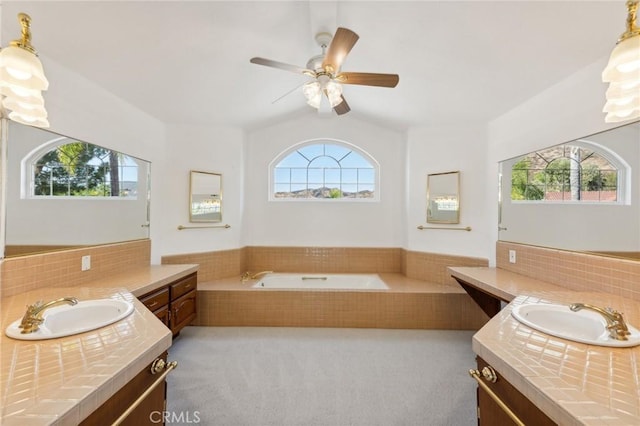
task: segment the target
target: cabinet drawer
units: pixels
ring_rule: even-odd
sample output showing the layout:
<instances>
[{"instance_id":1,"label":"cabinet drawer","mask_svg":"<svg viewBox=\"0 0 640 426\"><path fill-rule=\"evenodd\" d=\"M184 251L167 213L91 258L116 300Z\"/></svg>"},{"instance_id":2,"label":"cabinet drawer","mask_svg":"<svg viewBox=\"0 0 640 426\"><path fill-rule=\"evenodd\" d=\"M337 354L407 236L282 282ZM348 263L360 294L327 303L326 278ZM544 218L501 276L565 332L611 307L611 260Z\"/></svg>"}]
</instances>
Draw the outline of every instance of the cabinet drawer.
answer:
<instances>
[{"instance_id":1,"label":"cabinet drawer","mask_svg":"<svg viewBox=\"0 0 640 426\"><path fill-rule=\"evenodd\" d=\"M155 311L153 311L153 314L165 324L169 329L170 325L170 322L169 307L170 306L166 305Z\"/></svg>"},{"instance_id":2,"label":"cabinet drawer","mask_svg":"<svg viewBox=\"0 0 640 426\"><path fill-rule=\"evenodd\" d=\"M160 290L149 293L141 297L140 300L149 310L153 311L157 310L163 306L168 305L169 301L169 291L167 287L165 287Z\"/></svg>"},{"instance_id":3,"label":"cabinet drawer","mask_svg":"<svg viewBox=\"0 0 640 426\"><path fill-rule=\"evenodd\" d=\"M183 328L194 320L196 316L196 290L192 290L178 299L171 302L171 330L174 335L178 333Z\"/></svg>"},{"instance_id":4,"label":"cabinet drawer","mask_svg":"<svg viewBox=\"0 0 640 426\"><path fill-rule=\"evenodd\" d=\"M197 275L194 273L182 279L171 285L171 300L175 300L180 297L189 292L197 288Z\"/></svg>"}]
</instances>

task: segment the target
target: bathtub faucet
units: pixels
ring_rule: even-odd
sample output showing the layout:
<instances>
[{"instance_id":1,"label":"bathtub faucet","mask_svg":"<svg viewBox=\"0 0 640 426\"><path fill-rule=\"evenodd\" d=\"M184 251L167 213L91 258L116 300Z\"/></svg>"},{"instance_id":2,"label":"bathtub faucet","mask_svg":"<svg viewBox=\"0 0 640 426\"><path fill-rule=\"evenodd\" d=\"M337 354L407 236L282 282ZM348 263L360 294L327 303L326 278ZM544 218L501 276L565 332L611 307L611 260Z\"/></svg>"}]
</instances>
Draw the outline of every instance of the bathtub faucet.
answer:
<instances>
[{"instance_id":1,"label":"bathtub faucet","mask_svg":"<svg viewBox=\"0 0 640 426\"><path fill-rule=\"evenodd\" d=\"M242 275L242 282L246 282L248 280L252 280L256 279L262 275L270 273L273 273L273 271L266 271L258 272L254 274L251 274L251 272L247 271Z\"/></svg>"}]
</instances>

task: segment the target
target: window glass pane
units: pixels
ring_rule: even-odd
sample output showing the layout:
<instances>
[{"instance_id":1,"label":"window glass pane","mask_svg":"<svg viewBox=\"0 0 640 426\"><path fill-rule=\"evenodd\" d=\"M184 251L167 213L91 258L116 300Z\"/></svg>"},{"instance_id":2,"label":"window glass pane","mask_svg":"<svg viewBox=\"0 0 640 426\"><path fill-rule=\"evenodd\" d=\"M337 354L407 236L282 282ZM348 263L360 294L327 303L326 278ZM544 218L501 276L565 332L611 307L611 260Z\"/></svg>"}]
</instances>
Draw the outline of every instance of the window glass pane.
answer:
<instances>
[{"instance_id":1,"label":"window glass pane","mask_svg":"<svg viewBox=\"0 0 640 426\"><path fill-rule=\"evenodd\" d=\"M364 183L373 184L375 181L375 173L373 169L361 169L359 170L358 171L358 178L360 183Z\"/></svg>"},{"instance_id":2,"label":"window glass pane","mask_svg":"<svg viewBox=\"0 0 640 426\"><path fill-rule=\"evenodd\" d=\"M358 174L356 169L347 168L347 169L343 168L342 171L342 182L345 183L357 183Z\"/></svg>"},{"instance_id":3,"label":"window glass pane","mask_svg":"<svg viewBox=\"0 0 640 426\"><path fill-rule=\"evenodd\" d=\"M325 172L325 182L337 183L338 184L338 186L341 181L341 174L339 169L326 169Z\"/></svg>"},{"instance_id":4,"label":"window glass pane","mask_svg":"<svg viewBox=\"0 0 640 426\"><path fill-rule=\"evenodd\" d=\"M335 168L339 168L340 166L338 162L333 158L325 156L322 156L315 159L310 163L310 167L318 167Z\"/></svg>"},{"instance_id":5,"label":"window glass pane","mask_svg":"<svg viewBox=\"0 0 640 426\"><path fill-rule=\"evenodd\" d=\"M308 160L298 153L299 152L294 151L286 157L281 160L275 167L306 167L308 163Z\"/></svg>"},{"instance_id":6,"label":"window glass pane","mask_svg":"<svg viewBox=\"0 0 640 426\"><path fill-rule=\"evenodd\" d=\"M298 148L298 152L305 157L310 161L319 156L324 156L324 145L320 144L321 145L313 145L308 145L299 149Z\"/></svg>"},{"instance_id":7,"label":"window glass pane","mask_svg":"<svg viewBox=\"0 0 640 426\"><path fill-rule=\"evenodd\" d=\"M274 171L274 180L276 183L280 183L289 182L290 180L290 169L286 168L276 168Z\"/></svg>"},{"instance_id":8,"label":"window glass pane","mask_svg":"<svg viewBox=\"0 0 640 426\"><path fill-rule=\"evenodd\" d=\"M323 169L319 168L309 168L308 171L308 180L311 184L311 182L322 184L323 180L324 182L323 175Z\"/></svg>"},{"instance_id":9,"label":"window glass pane","mask_svg":"<svg viewBox=\"0 0 640 426\"><path fill-rule=\"evenodd\" d=\"M307 181L307 168L301 169L295 168L297 169L291 169L291 181L297 183L303 183Z\"/></svg>"},{"instance_id":10,"label":"window glass pane","mask_svg":"<svg viewBox=\"0 0 640 426\"><path fill-rule=\"evenodd\" d=\"M334 158L339 161L344 157L351 152L353 152L349 148L337 145L325 145L325 155L330 156Z\"/></svg>"},{"instance_id":11,"label":"window glass pane","mask_svg":"<svg viewBox=\"0 0 640 426\"><path fill-rule=\"evenodd\" d=\"M340 161L341 167L364 168L374 168L364 157L357 153L352 151L351 153Z\"/></svg>"},{"instance_id":12,"label":"window glass pane","mask_svg":"<svg viewBox=\"0 0 640 426\"><path fill-rule=\"evenodd\" d=\"M330 144L317 143L304 146L288 154L278 162L273 171L274 185L272 189L276 198L311 198L334 199L345 198L373 198L375 193L376 175L377 171L367 159L349 147L338 144ZM279 184L290 181L292 183L289 188Z\"/></svg>"}]
</instances>

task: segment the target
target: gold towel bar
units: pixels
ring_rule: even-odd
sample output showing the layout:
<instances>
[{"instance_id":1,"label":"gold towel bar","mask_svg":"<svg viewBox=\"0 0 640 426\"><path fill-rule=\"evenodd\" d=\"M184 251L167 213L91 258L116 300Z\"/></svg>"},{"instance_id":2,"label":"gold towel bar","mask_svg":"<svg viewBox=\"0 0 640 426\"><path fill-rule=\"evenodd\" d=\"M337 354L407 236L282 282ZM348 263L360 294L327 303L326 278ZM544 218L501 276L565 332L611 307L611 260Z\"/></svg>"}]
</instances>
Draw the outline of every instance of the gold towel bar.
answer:
<instances>
[{"instance_id":1,"label":"gold towel bar","mask_svg":"<svg viewBox=\"0 0 640 426\"><path fill-rule=\"evenodd\" d=\"M130 406L127 409L112 425L113 426L119 425L137 408L152 391L164 381L166 377L173 369L177 367L177 361L174 361L167 363L163 373L160 377L158 377L154 383ZM154 371L153 373L155 374L160 371ZM165 366L161 362L160 365Z\"/></svg>"},{"instance_id":2,"label":"gold towel bar","mask_svg":"<svg viewBox=\"0 0 640 426\"><path fill-rule=\"evenodd\" d=\"M470 376L474 378L477 382L498 405L513 421L516 425L521 426L527 426L520 419L493 391L488 385L484 383L480 377L481 373L475 369L470 369L469 372ZM495 376L495 371L493 377L488 377L484 374L485 372L483 370L483 376L494 383L498 379Z\"/></svg>"},{"instance_id":3,"label":"gold towel bar","mask_svg":"<svg viewBox=\"0 0 640 426\"><path fill-rule=\"evenodd\" d=\"M421 225L416 228L419 230L435 229L444 230L451 230L466 231L470 231L473 229L469 226L463 228L453 227L437 227L423 226Z\"/></svg>"},{"instance_id":4,"label":"gold towel bar","mask_svg":"<svg viewBox=\"0 0 640 426\"><path fill-rule=\"evenodd\" d=\"M190 229L200 229L219 228L223 228L227 229L231 227L230 225L226 224L224 225L219 225L207 226L203 225L199 226L186 226L180 225L176 228L179 230Z\"/></svg>"}]
</instances>

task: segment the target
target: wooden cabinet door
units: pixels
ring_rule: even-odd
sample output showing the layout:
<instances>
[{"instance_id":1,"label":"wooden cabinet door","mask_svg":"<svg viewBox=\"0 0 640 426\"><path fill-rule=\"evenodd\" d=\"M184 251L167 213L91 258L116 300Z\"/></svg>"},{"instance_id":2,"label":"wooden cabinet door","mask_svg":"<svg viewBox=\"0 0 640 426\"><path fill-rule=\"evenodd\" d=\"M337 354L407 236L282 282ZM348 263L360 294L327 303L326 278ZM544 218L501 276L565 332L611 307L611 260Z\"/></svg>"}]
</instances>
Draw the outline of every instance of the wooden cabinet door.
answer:
<instances>
[{"instance_id":1,"label":"wooden cabinet door","mask_svg":"<svg viewBox=\"0 0 640 426\"><path fill-rule=\"evenodd\" d=\"M174 335L178 333L183 328L195 319L196 315L196 290L192 290L181 297L171 302L171 330Z\"/></svg>"},{"instance_id":2,"label":"wooden cabinet door","mask_svg":"<svg viewBox=\"0 0 640 426\"><path fill-rule=\"evenodd\" d=\"M156 380L161 373L155 374L151 373L151 365L149 365L118 391L108 400L79 424L83 426L110 425L122 415ZM152 425L164 424L164 422L157 422L165 409L166 393L166 380L158 386L127 416L122 425L129 426ZM166 352L158 358L166 360L167 354Z\"/></svg>"},{"instance_id":3,"label":"wooden cabinet door","mask_svg":"<svg viewBox=\"0 0 640 426\"><path fill-rule=\"evenodd\" d=\"M545 426L558 426L534 404L498 373L498 377L495 383L482 379L487 386L494 392L499 399L503 401L516 416L526 425ZM491 397L485 390L479 387L477 392L478 404L478 422L479 426L508 426L516 424L496 402ZM479 372L489 364L481 358L477 356L477 364Z\"/></svg>"}]
</instances>

